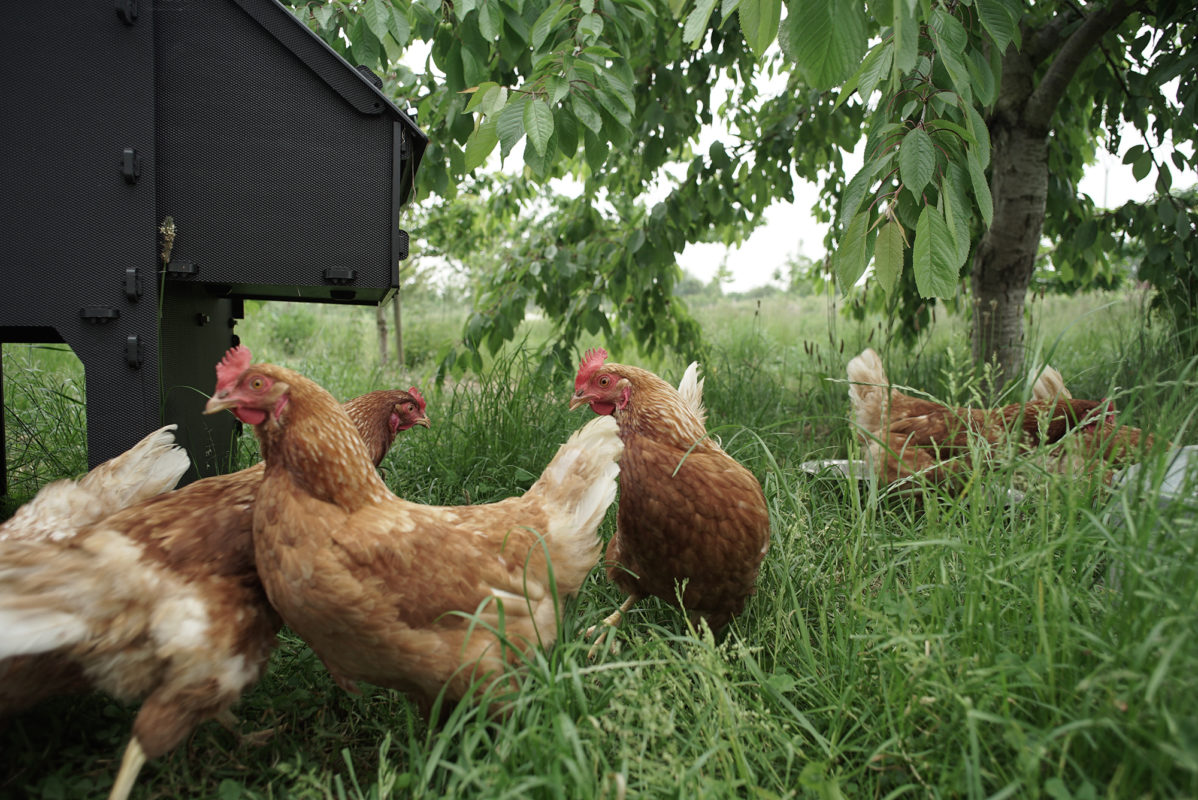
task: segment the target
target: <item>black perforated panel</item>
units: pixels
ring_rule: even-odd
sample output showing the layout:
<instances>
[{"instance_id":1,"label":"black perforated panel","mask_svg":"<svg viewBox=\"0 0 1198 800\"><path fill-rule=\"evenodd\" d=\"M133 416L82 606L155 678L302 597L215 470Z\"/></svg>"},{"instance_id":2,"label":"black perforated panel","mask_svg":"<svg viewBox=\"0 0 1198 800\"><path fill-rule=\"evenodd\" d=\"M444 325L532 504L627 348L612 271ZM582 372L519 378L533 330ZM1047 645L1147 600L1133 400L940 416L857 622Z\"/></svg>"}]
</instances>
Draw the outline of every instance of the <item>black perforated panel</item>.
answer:
<instances>
[{"instance_id":1,"label":"black perforated panel","mask_svg":"<svg viewBox=\"0 0 1198 800\"><path fill-rule=\"evenodd\" d=\"M268 17L274 3L165 0L157 4L159 211L173 217L179 231L172 257L196 266L195 275L181 280L226 286L234 295L261 297L327 297L374 303L391 289L399 209L393 204L393 182L400 178L393 146L393 126L412 124L289 14L275 21ZM324 276L330 266L354 277L332 281ZM286 44L304 44L301 58Z\"/></svg>"},{"instance_id":2,"label":"black perforated panel","mask_svg":"<svg viewBox=\"0 0 1198 800\"><path fill-rule=\"evenodd\" d=\"M93 464L122 452L164 420L181 423L180 437L205 474L224 462L232 418L201 418L196 410L211 387L213 366L235 335L229 321L243 297L373 303L390 293L406 240L398 228L399 206L408 193L427 139L402 112L275 0L142 0L135 2L40 0L13 10L0 26L0 72L4 77L4 123L0 128L0 262L5 288L0 294L0 341L67 341L86 370L89 456ZM157 227L169 215L177 230L169 264L163 273Z\"/></svg>"}]
</instances>

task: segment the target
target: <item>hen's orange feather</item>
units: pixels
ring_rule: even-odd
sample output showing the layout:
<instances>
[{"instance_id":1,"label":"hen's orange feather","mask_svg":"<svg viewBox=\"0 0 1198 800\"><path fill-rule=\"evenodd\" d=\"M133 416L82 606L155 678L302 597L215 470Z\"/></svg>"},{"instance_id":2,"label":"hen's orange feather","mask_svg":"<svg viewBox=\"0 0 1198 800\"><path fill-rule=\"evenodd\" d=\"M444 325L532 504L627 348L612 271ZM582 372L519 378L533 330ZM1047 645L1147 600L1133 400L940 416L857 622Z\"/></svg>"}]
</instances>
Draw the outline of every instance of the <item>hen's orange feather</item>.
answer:
<instances>
[{"instance_id":1,"label":"hen's orange feather","mask_svg":"<svg viewBox=\"0 0 1198 800\"><path fill-rule=\"evenodd\" d=\"M748 597L754 592L758 572L769 545L769 516L762 489L753 474L708 437L702 418L701 384L688 372L686 397L652 372L634 366L612 363L599 365L590 360L580 370L572 405L588 403L598 412L613 414L625 444L616 532L607 548L608 575L631 599L653 595L676 605L678 586L683 585L682 604L689 611L700 614L717 630L742 610Z\"/></svg>"},{"instance_id":2,"label":"hen's orange feather","mask_svg":"<svg viewBox=\"0 0 1198 800\"><path fill-rule=\"evenodd\" d=\"M268 417L255 428L268 464L254 519L257 564L268 595L289 626L312 646L341 686L351 690L358 679L410 692L425 711L443 687L450 700L466 696L477 678L497 674L531 647L555 638L559 601L576 591L599 555L596 530L615 493L616 461L623 449L613 423L586 426L562 446L539 480L522 496L482 506L436 507L411 503L393 496L367 463L361 443L322 387L296 373L276 366L259 364L248 368L239 381L243 391L230 393L214 405L242 410L257 402Z\"/></svg>"}]
</instances>

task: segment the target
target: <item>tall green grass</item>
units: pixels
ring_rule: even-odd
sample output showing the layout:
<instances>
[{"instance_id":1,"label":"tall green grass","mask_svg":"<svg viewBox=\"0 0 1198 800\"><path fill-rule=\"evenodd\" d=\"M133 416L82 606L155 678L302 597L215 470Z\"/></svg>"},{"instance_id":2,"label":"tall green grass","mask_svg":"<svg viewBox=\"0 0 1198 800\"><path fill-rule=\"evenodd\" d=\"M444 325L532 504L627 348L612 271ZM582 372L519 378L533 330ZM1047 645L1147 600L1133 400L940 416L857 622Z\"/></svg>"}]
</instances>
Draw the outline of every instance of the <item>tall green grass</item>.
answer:
<instances>
[{"instance_id":1,"label":"tall green grass","mask_svg":"<svg viewBox=\"0 0 1198 800\"><path fill-rule=\"evenodd\" d=\"M697 309L712 341L705 397L711 430L761 479L770 509L773 536L756 597L718 640L660 601L642 601L618 632L619 651L588 660L582 632L621 601L599 569L564 610L558 645L528 658L507 716L489 716L488 704L459 706L439 730L424 725L401 694L368 686L356 697L336 689L311 651L285 630L267 676L238 706L242 733L274 728L266 744L243 744L218 725L203 725L184 747L148 766L134 796L247 798L1004 797L1177 797L1198 796L1198 512L1158 493L1168 458L1163 445L1149 451L1138 479L1118 487L1045 475L1032 466L998 463L962 498L934 496L918 506L870 484L802 472L804 459L856 456L859 449L848 423L844 364L866 344L881 348L877 322L829 325L820 303L775 300ZM371 362L373 317L360 325L318 323L306 346L289 354L278 336L251 319L239 332L257 355L306 370L342 398L387 384L421 383L434 428L404 433L382 466L389 486L408 499L431 503L489 502L527 489L557 446L592 413L566 411L571 379L542 374L533 344L501 354L486 373L433 387L420 366L398 375ZM1198 367L1157 329L1145 329L1135 300L1086 297L1070 303L1049 298L1033 309L1033 338L1077 395L1114 397L1125 420L1182 445L1196 441ZM107 791L135 710L91 696L58 699L11 721L0 734L0 794L16 797L90 797ZM969 400L974 384L966 348L951 329L914 352L886 351L891 378L954 402ZM667 354L654 367L676 382L685 364ZM6 391L26 379L5 347ZM1024 502L1007 504L1007 488L1024 488ZM1184 491L1198 493L1198 476L1189 475Z\"/></svg>"}]
</instances>

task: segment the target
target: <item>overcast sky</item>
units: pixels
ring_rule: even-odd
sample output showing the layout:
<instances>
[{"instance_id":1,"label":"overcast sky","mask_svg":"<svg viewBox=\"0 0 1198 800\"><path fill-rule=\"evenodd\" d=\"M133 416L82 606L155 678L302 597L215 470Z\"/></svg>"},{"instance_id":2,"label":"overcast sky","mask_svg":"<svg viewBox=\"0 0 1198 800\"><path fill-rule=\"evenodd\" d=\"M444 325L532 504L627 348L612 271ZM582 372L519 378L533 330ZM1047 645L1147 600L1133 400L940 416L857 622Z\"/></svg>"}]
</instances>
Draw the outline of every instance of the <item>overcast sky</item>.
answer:
<instances>
[{"instance_id":1,"label":"overcast sky","mask_svg":"<svg viewBox=\"0 0 1198 800\"><path fill-rule=\"evenodd\" d=\"M714 276L725 254L734 279L724 287L725 292L740 292L769 283L773 274L793 254L802 254L815 261L824 256L824 241L828 226L815 221L810 212L817 198L816 186L805 182L795 187L795 204L779 203L767 210L765 223L740 248L730 249L720 244L691 244L678 259L682 267L706 282ZM1081 191L1091 197L1100 207L1115 208L1130 199L1143 200L1152 195L1156 176L1155 169L1139 183L1133 178L1130 167L1100 149L1098 163L1088 168L1080 185ZM1124 151L1141 141L1139 134L1130 131L1123 139ZM1195 175L1190 175L1187 181L1183 176L1175 176L1174 185L1187 186L1195 182Z\"/></svg>"}]
</instances>

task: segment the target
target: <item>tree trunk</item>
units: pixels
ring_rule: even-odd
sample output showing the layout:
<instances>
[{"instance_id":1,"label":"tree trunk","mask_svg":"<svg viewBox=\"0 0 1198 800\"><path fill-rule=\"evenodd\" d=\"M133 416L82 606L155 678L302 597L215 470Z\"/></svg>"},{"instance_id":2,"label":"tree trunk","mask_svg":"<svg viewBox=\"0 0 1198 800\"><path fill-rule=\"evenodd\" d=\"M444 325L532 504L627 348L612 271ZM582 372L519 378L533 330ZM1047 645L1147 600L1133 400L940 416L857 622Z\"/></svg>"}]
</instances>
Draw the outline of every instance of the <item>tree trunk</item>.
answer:
<instances>
[{"instance_id":1,"label":"tree trunk","mask_svg":"<svg viewBox=\"0 0 1198 800\"><path fill-rule=\"evenodd\" d=\"M989 389L993 395L1005 382L1021 376L1024 355L1023 308L1041 238L1046 208L1048 177L1047 142L1044 134L996 121L990 126L993 146L991 188L994 201L993 222L976 251L972 269L972 286L974 309L972 332L972 354L976 364L991 363L996 367L995 380Z\"/></svg>"},{"instance_id":2,"label":"tree trunk","mask_svg":"<svg viewBox=\"0 0 1198 800\"><path fill-rule=\"evenodd\" d=\"M405 357L402 328L401 290L397 289L393 302L394 329L395 331L397 369L402 370L405 365Z\"/></svg>"},{"instance_id":3,"label":"tree trunk","mask_svg":"<svg viewBox=\"0 0 1198 800\"><path fill-rule=\"evenodd\" d=\"M376 307L376 328L379 352L379 361L381 367L387 364L387 341L388 335L386 318L384 313L383 304L379 303Z\"/></svg>"},{"instance_id":4,"label":"tree trunk","mask_svg":"<svg viewBox=\"0 0 1198 800\"><path fill-rule=\"evenodd\" d=\"M976 251L971 276L975 303L972 330L972 354L976 364L992 363L998 368L989 391L993 394L1006 382L1020 377L1024 365L1023 307L1040 241L1046 209L1048 178L1048 138L1056 109L1083 60L1091 56L1105 34L1123 22L1132 11L1129 0L1113 0L1107 5L1064 6L1038 30L1023 29L1024 48L1010 47L1003 56L1000 91L988 124L992 146L990 186L994 205L993 221Z\"/></svg>"}]
</instances>

